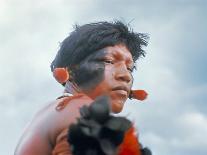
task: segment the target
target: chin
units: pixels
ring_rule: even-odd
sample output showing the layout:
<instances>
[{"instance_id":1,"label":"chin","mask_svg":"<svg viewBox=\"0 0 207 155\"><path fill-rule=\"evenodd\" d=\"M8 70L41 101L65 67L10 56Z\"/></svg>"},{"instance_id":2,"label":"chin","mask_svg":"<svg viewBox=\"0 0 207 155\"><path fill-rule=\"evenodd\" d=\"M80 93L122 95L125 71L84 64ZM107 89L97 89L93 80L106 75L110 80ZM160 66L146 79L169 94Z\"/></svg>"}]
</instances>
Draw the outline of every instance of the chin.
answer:
<instances>
[{"instance_id":1,"label":"chin","mask_svg":"<svg viewBox=\"0 0 207 155\"><path fill-rule=\"evenodd\" d=\"M121 112L123 109L124 104L122 101L121 103L117 102L116 103L112 103L112 112L116 114Z\"/></svg>"}]
</instances>

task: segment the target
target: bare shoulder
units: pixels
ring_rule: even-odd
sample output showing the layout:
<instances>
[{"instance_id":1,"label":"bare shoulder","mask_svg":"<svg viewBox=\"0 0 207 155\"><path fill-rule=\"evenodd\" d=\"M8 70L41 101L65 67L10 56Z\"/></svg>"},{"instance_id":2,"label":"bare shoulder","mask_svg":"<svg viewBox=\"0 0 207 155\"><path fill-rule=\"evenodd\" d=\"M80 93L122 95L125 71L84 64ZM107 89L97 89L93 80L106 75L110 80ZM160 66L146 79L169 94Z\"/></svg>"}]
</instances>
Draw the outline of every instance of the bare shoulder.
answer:
<instances>
[{"instance_id":1,"label":"bare shoulder","mask_svg":"<svg viewBox=\"0 0 207 155\"><path fill-rule=\"evenodd\" d=\"M45 152L51 153L51 151L55 144L56 138L60 133L62 131L66 128L68 128L72 123L76 122L76 120L79 116L79 109L84 105L89 105L92 101L91 99L86 96L80 96L82 97L71 99L63 109L59 110L56 108L64 98L56 100L52 102L48 103L49 104L35 114L32 120L25 130L19 143L16 152L24 152L28 150L32 150L34 147L34 150L43 150L43 154L48 154ZM35 152L34 154L39 154Z\"/></svg>"},{"instance_id":2,"label":"bare shoulder","mask_svg":"<svg viewBox=\"0 0 207 155\"><path fill-rule=\"evenodd\" d=\"M33 122L39 131L44 125L45 133L49 139L51 144L54 144L57 136L66 128L67 128L73 123L75 123L80 114L79 115L79 110L82 106L86 105L90 105L90 104L93 100L86 96L80 96L80 97L72 99L68 101L63 109L59 110L57 110L58 105L64 100L66 99L64 98L62 98L50 103L50 104L41 110L35 115L35 119Z\"/></svg>"},{"instance_id":3,"label":"bare shoulder","mask_svg":"<svg viewBox=\"0 0 207 155\"><path fill-rule=\"evenodd\" d=\"M64 100L66 99L64 98L56 101L56 102L51 109L52 111L48 113L54 115L49 117L51 118L52 117L53 119L53 123L51 123L52 127L54 125L56 126L52 128L56 130L50 135L55 135L59 132L68 127L71 123L75 123L78 117L80 116L79 111L82 106L86 105L90 105L93 101L93 100L86 96L81 96L77 98L74 98L68 101L63 109L59 110L57 110L57 106ZM67 99L66 100L67 102Z\"/></svg>"}]
</instances>

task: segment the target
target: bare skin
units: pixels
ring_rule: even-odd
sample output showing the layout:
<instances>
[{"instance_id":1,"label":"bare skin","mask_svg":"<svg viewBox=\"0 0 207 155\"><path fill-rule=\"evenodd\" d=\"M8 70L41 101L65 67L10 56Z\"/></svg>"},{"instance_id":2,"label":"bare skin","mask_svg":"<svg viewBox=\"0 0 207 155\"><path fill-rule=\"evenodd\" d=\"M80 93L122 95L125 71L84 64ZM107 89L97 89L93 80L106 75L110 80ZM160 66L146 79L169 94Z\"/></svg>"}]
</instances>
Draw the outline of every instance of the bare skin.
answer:
<instances>
[{"instance_id":1,"label":"bare skin","mask_svg":"<svg viewBox=\"0 0 207 155\"><path fill-rule=\"evenodd\" d=\"M56 107L59 101L58 100L52 103L47 107L38 112L31 123L30 124L26 129L15 152L15 155L51 155L52 150L55 144L55 141L57 136L62 130L66 128L72 123L76 122L77 117L79 117L79 108L84 105L90 105L90 103L94 100L92 100L86 96L77 99L75 99L67 106L62 110L60 112L55 110Z\"/></svg>"},{"instance_id":2,"label":"bare skin","mask_svg":"<svg viewBox=\"0 0 207 155\"><path fill-rule=\"evenodd\" d=\"M63 110L59 111L55 109L58 104L62 99L57 100L51 103L46 107L37 113L32 121L29 125L24 132L16 149L15 155L51 155L54 147L56 138L62 130L68 128L71 124L76 122L76 120L79 116L79 109L84 105L90 105L97 96L106 95L110 97L111 101L111 106L112 112L117 113L121 112L123 108L124 104L128 97L131 89L132 83L131 69L133 68L133 62L131 54L127 48L124 45L120 44L118 45L106 47L107 54L104 56L103 60L105 64L104 78L93 90L89 91L81 92L87 95L71 100L67 106ZM81 93L74 90L74 94Z\"/></svg>"}]
</instances>

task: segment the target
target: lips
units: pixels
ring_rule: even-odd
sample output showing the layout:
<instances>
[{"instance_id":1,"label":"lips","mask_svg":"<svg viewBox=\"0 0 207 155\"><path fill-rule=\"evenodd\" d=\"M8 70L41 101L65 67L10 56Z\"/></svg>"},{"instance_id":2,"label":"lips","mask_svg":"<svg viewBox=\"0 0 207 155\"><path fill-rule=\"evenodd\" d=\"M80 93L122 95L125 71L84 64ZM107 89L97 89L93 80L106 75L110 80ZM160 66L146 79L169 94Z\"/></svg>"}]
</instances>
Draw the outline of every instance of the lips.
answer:
<instances>
[{"instance_id":1,"label":"lips","mask_svg":"<svg viewBox=\"0 0 207 155\"><path fill-rule=\"evenodd\" d=\"M128 87L124 86L118 86L116 87L115 87L111 90L114 91L115 91L120 94L125 95L127 96L129 91Z\"/></svg>"}]
</instances>

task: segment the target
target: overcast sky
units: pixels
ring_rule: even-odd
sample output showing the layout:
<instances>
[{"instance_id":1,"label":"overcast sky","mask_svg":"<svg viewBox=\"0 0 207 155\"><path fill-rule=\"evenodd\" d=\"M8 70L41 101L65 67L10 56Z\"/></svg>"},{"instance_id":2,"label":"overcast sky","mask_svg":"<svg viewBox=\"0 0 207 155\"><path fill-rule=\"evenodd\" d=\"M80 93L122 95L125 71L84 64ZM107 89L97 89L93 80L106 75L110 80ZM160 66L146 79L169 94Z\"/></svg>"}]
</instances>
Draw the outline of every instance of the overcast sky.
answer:
<instances>
[{"instance_id":1,"label":"overcast sky","mask_svg":"<svg viewBox=\"0 0 207 155\"><path fill-rule=\"evenodd\" d=\"M206 45L207 37L207 1L203 0L154 0L149 1L133 0L111 0L107 2L103 0L38 0L34 1L30 0L0 0L0 82L1 86L0 93L0 136L1 142L0 155L9 155L13 154L15 147L24 127L38 110L49 102L53 100L61 94L63 89L52 77L49 66L57 51L60 43L73 29L73 25L77 23L82 24L98 21L118 19L131 23L131 27L137 32L144 32L150 34L150 38L149 45L146 49L147 52L146 57L140 60L137 65L137 70L134 74L135 79L134 88L143 89L147 90L149 94L149 98L144 102L128 101L122 115L127 116L134 121L139 132L139 136L142 144L149 147L155 155L207 155L207 118L207 49Z\"/></svg>"}]
</instances>

